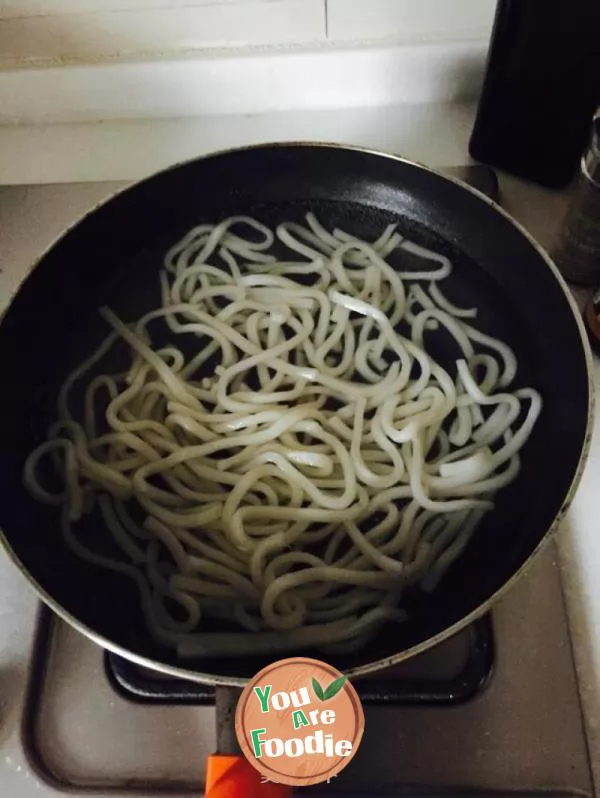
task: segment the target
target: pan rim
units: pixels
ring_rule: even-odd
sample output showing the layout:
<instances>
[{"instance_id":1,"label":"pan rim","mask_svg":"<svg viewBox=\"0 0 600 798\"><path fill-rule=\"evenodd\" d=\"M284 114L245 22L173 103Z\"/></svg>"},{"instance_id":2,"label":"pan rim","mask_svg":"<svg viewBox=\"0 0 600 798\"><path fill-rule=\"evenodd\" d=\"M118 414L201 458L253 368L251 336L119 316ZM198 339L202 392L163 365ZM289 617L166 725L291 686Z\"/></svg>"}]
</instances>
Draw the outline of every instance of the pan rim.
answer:
<instances>
[{"instance_id":1,"label":"pan rim","mask_svg":"<svg viewBox=\"0 0 600 798\"><path fill-rule=\"evenodd\" d=\"M552 273L562 291L573 316L583 349L587 381L587 415L583 442L577 466L564 499L547 531L515 573L499 588L469 613L437 634L394 654L344 670L348 677L364 676L402 662L431 648L456 634L484 614L509 591L518 579L523 575L554 535L570 506L580 482L588 458L593 430L595 401L593 377L593 363L591 349L579 310L564 278L548 253L520 222L513 218L499 203L460 179L408 158L381 150L332 142L287 141L262 143L219 150L174 163L144 178L130 183L115 191L80 216L54 239L33 262L31 267L15 287L0 318L0 335L2 331L2 323L14 300L26 282L35 272L36 266L73 230L91 215L124 193L183 166L205 160L247 151L281 148L322 148L345 150L388 159L428 172L469 192L504 217L538 253ZM101 647L138 665L180 679L218 686L244 686L252 675L241 677L213 674L172 665L137 654L98 633L77 618L50 595L24 566L10 544L4 531L0 526L0 542L13 563L34 589L43 602L64 621Z\"/></svg>"}]
</instances>

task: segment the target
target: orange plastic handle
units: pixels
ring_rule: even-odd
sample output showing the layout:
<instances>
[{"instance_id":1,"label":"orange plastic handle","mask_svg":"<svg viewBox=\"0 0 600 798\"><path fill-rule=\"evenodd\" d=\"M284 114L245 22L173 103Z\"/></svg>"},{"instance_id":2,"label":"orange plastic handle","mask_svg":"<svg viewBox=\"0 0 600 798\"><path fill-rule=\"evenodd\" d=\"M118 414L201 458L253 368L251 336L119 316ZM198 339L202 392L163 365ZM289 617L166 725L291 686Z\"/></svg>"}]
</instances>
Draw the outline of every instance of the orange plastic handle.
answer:
<instances>
[{"instance_id":1,"label":"orange plastic handle","mask_svg":"<svg viewBox=\"0 0 600 798\"><path fill-rule=\"evenodd\" d=\"M206 785L205 798L291 798L292 792L289 786L267 781L250 763L247 759L242 756L212 754L208 757L206 777Z\"/></svg>"}]
</instances>

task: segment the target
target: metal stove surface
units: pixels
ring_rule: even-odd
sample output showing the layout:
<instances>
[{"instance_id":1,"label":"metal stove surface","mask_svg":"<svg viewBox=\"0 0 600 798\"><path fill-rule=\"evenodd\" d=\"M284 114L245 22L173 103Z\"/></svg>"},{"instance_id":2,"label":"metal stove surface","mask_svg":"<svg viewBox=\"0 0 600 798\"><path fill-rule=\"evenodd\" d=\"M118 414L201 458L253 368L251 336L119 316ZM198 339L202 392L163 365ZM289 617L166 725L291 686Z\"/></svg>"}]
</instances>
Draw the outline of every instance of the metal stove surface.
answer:
<instances>
[{"instance_id":1,"label":"metal stove surface","mask_svg":"<svg viewBox=\"0 0 600 798\"><path fill-rule=\"evenodd\" d=\"M457 707L377 706L366 708L366 733L358 754L337 780L305 793L316 796L343 795L365 798L378 796L499 795L508 790L514 795L593 795L593 789L555 548L553 542L491 614L496 644L495 672L486 690L472 700ZM214 708L207 706L147 706L131 703L114 691L105 674L103 653L95 644L57 620L41 668L24 677L31 662L30 631L34 604L9 562L2 562L0 589L6 612L0 662L0 798L50 798L61 794L107 796L202 795L205 756L215 747ZM0 259L13 284L18 269L26 269L32 254L93 203L118 187L115 183L6 189L0 192L4 244ZM414 675L453 673L465 641L453 640L405 665ZM494 185L488 169L451 171L489 190Z\"/></svg>"}]
</instances>

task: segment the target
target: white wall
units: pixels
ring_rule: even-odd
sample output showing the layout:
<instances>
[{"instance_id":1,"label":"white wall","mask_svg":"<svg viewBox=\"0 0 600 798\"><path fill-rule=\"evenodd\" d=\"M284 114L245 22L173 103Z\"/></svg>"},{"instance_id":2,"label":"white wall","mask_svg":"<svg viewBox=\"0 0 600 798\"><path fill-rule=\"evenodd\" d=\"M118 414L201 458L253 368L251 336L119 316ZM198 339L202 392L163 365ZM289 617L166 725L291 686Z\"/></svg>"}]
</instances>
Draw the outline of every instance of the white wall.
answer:
<instances>
[{"instance_id":1,"label":"white wall","mask_svg":"<svg viewBox=\"0 0 600 798\"><path fill-rule=\"evenodd\" d=\"M410 43L485 40L489 37L496 0L0 0L0 70L150 58L178 57L226 48L309 46L313 47L350 46L354 43Z\"/></svg>"},{"instance_id":2,"label":"white wall","mask_svg":"<svg viewBox=\"0 0 600 798\"><path fill-rule=\"evenodd\" d=\"M363 38L380 38L395 37L412 41L436 38L454 39L477 38L489 35L495 8L496 0L326 0L328 35L332 40L355 40Z\"/></svg>"}]
</instances>

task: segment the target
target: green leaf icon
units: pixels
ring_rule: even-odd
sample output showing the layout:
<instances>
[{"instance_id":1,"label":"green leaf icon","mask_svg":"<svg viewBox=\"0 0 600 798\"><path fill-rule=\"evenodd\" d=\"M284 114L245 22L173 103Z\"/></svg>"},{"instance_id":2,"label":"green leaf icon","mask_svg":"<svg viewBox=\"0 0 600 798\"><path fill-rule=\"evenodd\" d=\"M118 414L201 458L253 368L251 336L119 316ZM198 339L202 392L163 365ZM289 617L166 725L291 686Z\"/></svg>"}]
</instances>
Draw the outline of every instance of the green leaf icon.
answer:
<instances>
[{"instance_id":1,"label":"green leaf icon","mask_svg":"<svg viewBox=\"0 0 600 798\"><path fill-rule=\"evenodd\" d=\"M317 679L313 677L312 680L312 684L313 690L315 694L321 701L325 700L324 692L320 684Z\"/></svg>"},{"instance_id":2,"label":"green leaf icon","mask_svg":"<svg viewBox=\"0 0 600 798\"><path fill-rule=\"evenodd\" d=\"M341 676L330 683L324 692L324 696L323 700L327 701L337 695L343 687L347 680L347 676Z\"/></svg>"}]
</instances>

